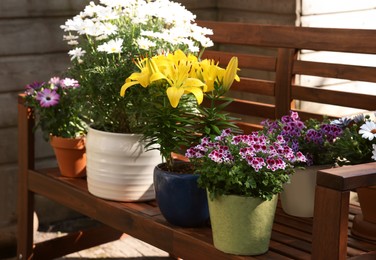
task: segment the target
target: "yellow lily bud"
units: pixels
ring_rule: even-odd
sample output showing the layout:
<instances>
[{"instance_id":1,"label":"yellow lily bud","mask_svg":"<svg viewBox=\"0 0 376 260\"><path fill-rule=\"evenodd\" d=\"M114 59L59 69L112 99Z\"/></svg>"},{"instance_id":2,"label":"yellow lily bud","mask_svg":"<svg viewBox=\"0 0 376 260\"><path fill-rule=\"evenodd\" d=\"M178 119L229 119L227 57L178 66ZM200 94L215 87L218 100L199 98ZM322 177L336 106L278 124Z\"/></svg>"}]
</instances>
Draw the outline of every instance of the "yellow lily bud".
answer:
<instances>
[{"instance_id":1,"label":"yellow lily bud","mask_svg":"<svg viewBox=\"0 0 376 260\"><path fill-rule=\"evenodd\" d=\"M229 90L229 89L233 83L234 79L235 80L239 81L239 78L237 74L238 66L238 58L236 57L232 57L226 68L223 79L223 87L224 89Z\"/></svg>"}]
</instances>

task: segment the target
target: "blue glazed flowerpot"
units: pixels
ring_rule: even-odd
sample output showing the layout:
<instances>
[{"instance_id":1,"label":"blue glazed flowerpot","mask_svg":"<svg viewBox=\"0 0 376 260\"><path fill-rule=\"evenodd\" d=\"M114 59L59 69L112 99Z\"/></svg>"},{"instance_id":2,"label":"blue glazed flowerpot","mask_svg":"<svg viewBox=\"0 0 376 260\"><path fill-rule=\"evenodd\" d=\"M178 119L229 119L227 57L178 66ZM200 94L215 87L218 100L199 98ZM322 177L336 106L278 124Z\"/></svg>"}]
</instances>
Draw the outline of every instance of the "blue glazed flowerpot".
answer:
<instances>
[{"instance_id":1,"label":"blue glazed flowerpot","mask_svg":"<svg viewBox=\"0 0 376 260\"><path fill-rule=\"evenodd\" d=\"M168 222L174 225L184 227L196 227L205 225L209 219L209 213L206 192L204 189L198 187L197 184L198 174L188 174L168 172L160 168L164 164L159 164L154 170L154 186L158 205L162 214Z\"/></svg>"}]
</instances>

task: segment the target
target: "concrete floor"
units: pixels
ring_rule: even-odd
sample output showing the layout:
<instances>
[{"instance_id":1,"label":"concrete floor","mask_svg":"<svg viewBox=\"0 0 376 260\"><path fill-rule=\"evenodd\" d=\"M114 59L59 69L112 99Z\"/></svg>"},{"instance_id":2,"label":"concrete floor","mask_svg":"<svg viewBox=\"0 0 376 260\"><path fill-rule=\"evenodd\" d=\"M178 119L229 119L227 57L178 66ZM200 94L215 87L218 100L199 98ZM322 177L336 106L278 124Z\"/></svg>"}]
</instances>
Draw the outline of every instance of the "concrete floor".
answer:
<instances>
[{"instance_id":1,"label":"concrete floor","mask_svg":"<svg viewBox=\"0 0 376 260\"><path fill-rule=\"evenodd\" d=\"M115 241L64 256L56 259L60 260L65 259L100 259L123 260L172 260L168 253L132 237L124 234L119 240ZM75 219L66 220L46 226L40 225L38 230L34 235L34 242L38 242L57 237L62 236L68 232L74 231L80 228L88 227L96 224L96 222L86 217L80 217ZM16 244L15 235L16 226L14 225L0 232L0 251L9 250L13 253L15 253ZM7 253L5 258L0 255L0 259L7 260L16 260L16 256L9 257L9 253ZM2 245L1 237L5 237Z\"/></svg>"}]
</instances>

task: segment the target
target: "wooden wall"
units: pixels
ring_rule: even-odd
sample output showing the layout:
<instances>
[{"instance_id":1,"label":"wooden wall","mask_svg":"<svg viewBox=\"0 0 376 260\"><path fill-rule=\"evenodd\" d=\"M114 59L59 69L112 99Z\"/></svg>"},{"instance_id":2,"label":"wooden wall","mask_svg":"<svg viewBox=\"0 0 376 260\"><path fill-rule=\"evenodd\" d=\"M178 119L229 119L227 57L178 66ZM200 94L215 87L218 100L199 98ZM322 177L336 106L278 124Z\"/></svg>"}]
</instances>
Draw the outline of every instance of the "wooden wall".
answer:
<instances>
[{"instance_id":1,"label":"wooden wall","mask_svg":"<svg viewBox=\"0 0 376 260\"><path fill-rule=\"evenodd\" d=\"M25 85L34 81L47 81L51 76L58 75L67 68L70 59L66 53L68 49L62 38L63 32L59 27L67 19L79 13L90 0L0 0L0 7L0 136L0 227L14 219L16 204L17 142L17 116L16 97L23 89ZM256 23L279 24L287 24L294 25L296 20L297 0L180 0L180 2L197 15L197 19L208 20L222 20L247 21ZM43 141L38 132L36 157L38 158L37 165L56 165L50 145ZM45 212L59 211L49 208L46 203Z\"/></svg>"},{"instance_id":2,"label":"wooden wall","mask_svg":"<svg viewBox=\"0 0 376 260\"><path fill-rule=\"evenodd\" d=\"M34 0L1 0L0 5L0 83L0 162L0 225L10 221L14 215L16 202L17 145L17 94L22 92L25 85L31 82L48 80L52 75L57 75L66 68L69 60L67 53L67 46L62 40L62 31L59 27L69 17L77 13L89 2L85 0L79 1L72 0L56 1ZM39 138L37 144L38 149L36 153L40 164L55 164L51 158L52 152L49 146Z\"/></svg>"},{"instance_id":3,"label":"wooden wall","mask_svg":"<svg viewBox=\"0 0 376 260\"><path fill-rule=\"evenodd\" d=\"M218 20L231 21L248 22L258 24L266 24L289 25L295 25L297 20L297 10L299 10L299 6L300 0L227 0L217 0L218 16Z\"/></svg>"}]
</instances>

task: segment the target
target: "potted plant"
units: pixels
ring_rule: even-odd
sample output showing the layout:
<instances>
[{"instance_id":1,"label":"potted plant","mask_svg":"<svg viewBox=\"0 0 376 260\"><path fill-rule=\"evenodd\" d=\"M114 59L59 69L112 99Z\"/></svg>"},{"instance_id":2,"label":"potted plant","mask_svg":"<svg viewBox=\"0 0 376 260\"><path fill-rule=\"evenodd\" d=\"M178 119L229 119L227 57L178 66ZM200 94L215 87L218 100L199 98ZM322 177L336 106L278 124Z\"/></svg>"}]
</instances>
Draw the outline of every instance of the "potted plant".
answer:
<instances>
[{"instance_id":1,"label":"potted plant","mask_svg":"<svg viewBox=\"0 0 376 260\"><path fill-rule=\"evenodd\" d=\"M147 89L128 90L125 98L119 95L120 88L127 77L137 69L137 65L134 61L140 57L149 57L156 54L172 52L177 49L181 49L187 52L197 52L201 46L206 47L211 46L212 42L204 35L213 33L209 30L198 26L194 22L195 16L181 5L177 3L165 0L148 1L144 0L134 0L130 1L100 1L100 5L92 2L78 15L66 21L62 28L66 34L64 38L72 48L69 52L72 62L67 74L77 78L82 86L80 93L85 115L89 120L89 129L87 138L88 176L88 186L91 193L102 198L123 201L130 201L149 200L154 198L153 181L152 171L154 167L160 160L159 152L153 151L144 152L144 145L141 141L140 129L147 125L150 118L144 117L140 109L140 105L149 95Z\"/></svg>"},{"instance_id":2,"label":"potted plant","mask_svg":"<svg viewBox=\"0 0 376 260\"><path fill-rule=\"evenodd\" d=\"M341 135L342 129L336 125L330 124L330 121L327 117L320 121L316 119L310 119L305 122L301 121L297 112L291 111L289 115L284 115L281 119L275 120L266 120L262 123L264 127L263 130L266 135L282 135L295 152L299 150L306 156L308 162L297 164L295 174L291 176L290 181L284 185L284 189L280 196L283 210L288 214L300 217L313 217L314 211L314 206L316 179L317 171L322 169L334 167L336 159L331 148L333 145L335 138Z\"/></svg>"},{"instance_id":3,"label":"potted plant","mask_svg":"<svg viewBox=\"0 0 376 260\"><path fill-rule=\"evenodd\" d=\"M367 114L361 114L351 117L345 117L332 121L332 124L339 126L343 129L343 134L336 139L333 147L333 151L337 156L337 162L340 166L347 165L352 165L376 161L376 127L375 115ZM358 187L357 192L362 214L358 214L354 219L351 231L354 235L371 240L376 241L376 208L374 203L376 196L376 186L359 188Z\"/></svg>"},{"instance_id":4,"label":"potted plant","mask_svg":"<svg viewBox=\"0 0 376 260\"><path fill-rule=\"evenodd\" d=\"M52 77L48 83L42 82L41 83L35 82L26 86L25 94L26 105L32 108L36 117L36 127L41 129L45 140L49 141L54 150L57 159L61 175L69 177L81 177L85 175L86 169L85 141L86 125L80 116L80 108L77 104L77 91L80 86L76 80L69 78L60 79L59 77Z\"/></svg>"},{"instance_id":5,"label":"potted plant","mask_svg":"<svg viewBox=\"0 0 376 260\"><path fill-rule=\"evenodd\" d=\"M222 111L231 100L223 96L228 90L237 76L237 58L233 57L225 69L220 67L212 60L201 60L193 54L186 55L180 49L167 55L158 55L137 61L140 71L134 73L128 78L122 88L121 95L127 96L130 89L137 90L147 89L149 96L140 105L143 114L148 120L148 124L141 129L147 149L154 149L159 151L163 159L164 163L157 166L154 171L154 185L158 204L162 213L170 223L181 226L195 226L205 224L208 218L208 214L205 190L197 188L197 176L193 175L193 171L189 164L183 163L176 164L172 153L182 153L182 149L191 145L204 135L212 135L227 127L236 127L231 121L231 117ZM209 101L210 105L206 107L200 105L205 98ZM222 101L222 105L217 104Z\"/></svg>"},{"instance_id":6,"label":"potted plant","mask_svg":"<svg viewBox=\"0 0 376 260\"><path fill-rule=\"evenodd\" d=\"M301 152L294 152L281 135L277 136L267 136L260 131L245 135L235 135L227 128L216 139L203 138L199 144L187 150L186 155L193 163L199 176L198 184L207 190L214 246L223 252L242 255L257 255L265 253L268 249L277 201L278 194L282 191L284 183L288 182L290 176L294 171L294 163L299 162L305 162L306 158Z\"/></svg>"}]
</instances>

